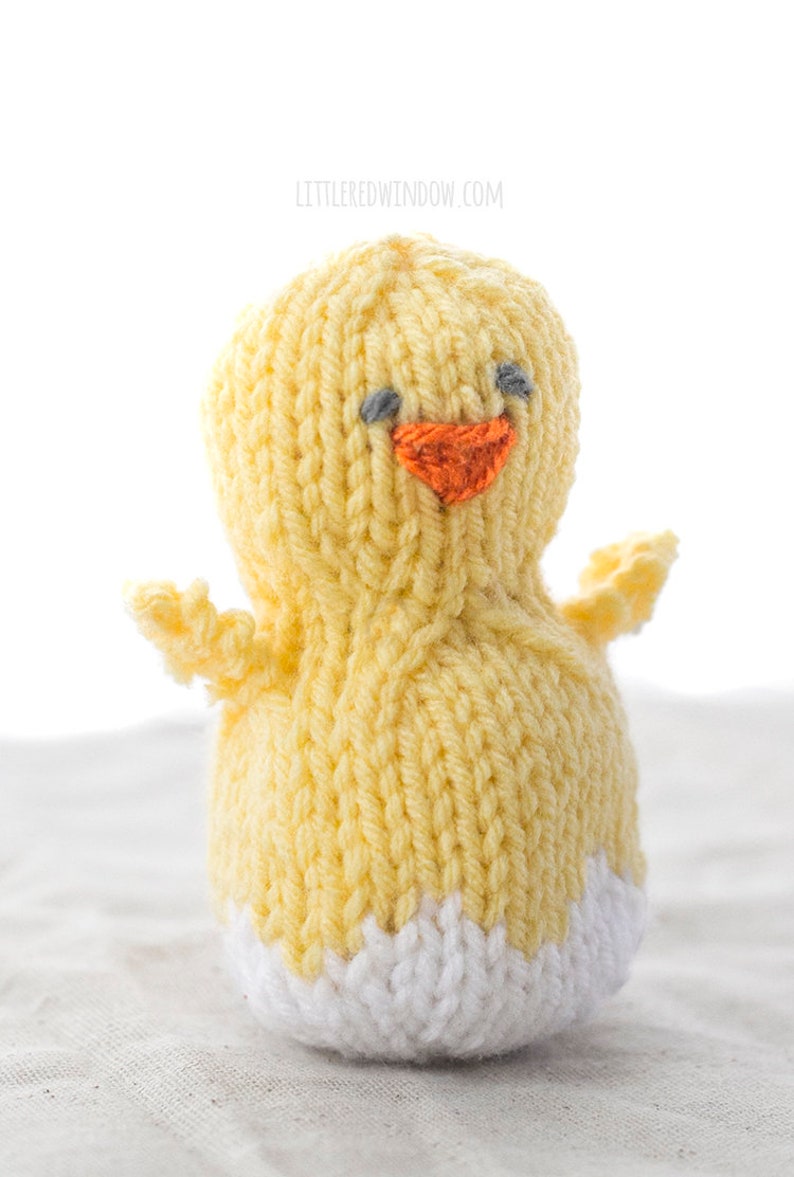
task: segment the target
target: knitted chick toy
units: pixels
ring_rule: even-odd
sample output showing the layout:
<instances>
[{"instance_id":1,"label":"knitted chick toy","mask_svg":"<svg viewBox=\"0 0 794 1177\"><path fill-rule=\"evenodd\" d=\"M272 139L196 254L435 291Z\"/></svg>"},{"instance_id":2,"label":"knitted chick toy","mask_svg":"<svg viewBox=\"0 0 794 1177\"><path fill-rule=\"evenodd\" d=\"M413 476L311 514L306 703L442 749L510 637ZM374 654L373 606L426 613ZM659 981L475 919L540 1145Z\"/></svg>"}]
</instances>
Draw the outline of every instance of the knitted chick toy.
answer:
<instances>
[{"instance_id":1,"label":"knitted chick toy","mask_svg":"<svg viewBox=\"0 0 794 1177\"><path fill-rule=\"evenodd\" d=\"M249 310L218 364L205 406L208 443L221 512L254 611L217 613L201 580L182 593L167 581L131 587L128 608L181 682L201 675L222 707L211 803L210 872L231 959L250 1006L266 1024L307 1043L361 1056L412 1060L506 1052L587 1016L623 983L644 924L643 858L638 841L635 761L605 652L607 642L647 620L676 551L673 535L636 535L593 555L576 597L558 608L547 593L538 565L567 501L577 448L578 384L574 347L542 287L506 265L422 238L391 237L353 248L296 279L266 308Z\"/></svg>"}]
</instances>

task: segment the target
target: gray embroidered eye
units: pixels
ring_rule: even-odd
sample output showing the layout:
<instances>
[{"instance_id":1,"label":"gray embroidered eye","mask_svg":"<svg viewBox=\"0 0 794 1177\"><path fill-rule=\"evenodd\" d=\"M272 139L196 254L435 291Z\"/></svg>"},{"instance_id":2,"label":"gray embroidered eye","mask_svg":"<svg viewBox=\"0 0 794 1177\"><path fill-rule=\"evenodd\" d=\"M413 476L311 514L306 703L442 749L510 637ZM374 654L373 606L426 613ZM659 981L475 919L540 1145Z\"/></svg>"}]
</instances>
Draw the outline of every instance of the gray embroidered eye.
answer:
<instances>
[{"instance_id":1,"label":"gray embroidered eye","mask_svg":"<svg viewBox=\"0 0 794 1177\"><path fill-rule=\"evenodd\" d=\"M517 396L527 401L533 389L533 384L522 368L514 363L503 363L497 366L496 375L496 384L498 389L507 395Z\"/></svg>"},{"instance_id":2,"label":"gray embroidered eye","mask_svg":"<svg viewBox=\"0 0 794 1177\"><path fill-rule=\"evenodd\" d=\"M386 387L368 395L360 407L360 415L365 424L371 424L395 415L399 410L401 403L401 398L393 389Z\"/></svg>"}]
</instances>

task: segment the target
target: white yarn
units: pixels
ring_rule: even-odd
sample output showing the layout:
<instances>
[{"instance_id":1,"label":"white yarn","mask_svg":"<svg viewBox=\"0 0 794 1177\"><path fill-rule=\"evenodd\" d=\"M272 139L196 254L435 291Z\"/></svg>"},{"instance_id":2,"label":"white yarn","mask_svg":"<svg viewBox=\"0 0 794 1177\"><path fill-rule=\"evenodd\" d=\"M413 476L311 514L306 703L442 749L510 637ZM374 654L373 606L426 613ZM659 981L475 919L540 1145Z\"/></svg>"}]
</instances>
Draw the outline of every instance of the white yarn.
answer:
<instances>
[{"instance_id":1,"label":"white yarn","mask_svg":"<svg viewBox=\"0 0 794 1177\"><path fill-rule=\"evenodd\" d=\"M462 913L459 893L439 903L425 896L418 912L395 936L381 930L370 915L363 923L364 947L349 961L328 950L323 974L311 983L290 972L282 962L278 945L265 946L256 935L247 909L232 911L226 937L230 965L255 1015L270 1028L313 1046L335 1049L346 1055L398 1060L425 1060L435 1056L464 1057L496 1054L513 1050L591 1016L601 1001L623 985L644 928L646 903L643 891L611 871L602 852L588 863L586 888L581 900L569 906L569 933L563 945L543 944L531 961L507 943L503 923L487 933Z\"/></svg>"}]
</instances>

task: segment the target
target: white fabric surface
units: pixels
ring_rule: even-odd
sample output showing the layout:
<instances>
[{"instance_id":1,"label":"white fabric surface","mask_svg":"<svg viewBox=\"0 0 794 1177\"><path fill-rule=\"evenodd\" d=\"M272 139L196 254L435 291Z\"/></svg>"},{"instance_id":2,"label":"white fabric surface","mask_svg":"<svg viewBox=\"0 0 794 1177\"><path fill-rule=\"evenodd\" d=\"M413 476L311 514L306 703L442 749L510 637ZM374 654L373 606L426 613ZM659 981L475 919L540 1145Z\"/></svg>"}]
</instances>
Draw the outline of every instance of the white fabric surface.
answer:
<instances>
[{"instance_id":1,"label":"white fabric surface","mask_svg":"<svg viewBox=\"0 0 794 1177\"><path fill-rule=\"evenodd\" d=\"M591 1024L499 1061L420 1066L353 1063L278 1040L259 1027L226 978L206 898L203 865L203 783L209 729L185 721L69 741L3 744L0 843L0 1170L4 1177L270 1176L355 1177L554 1175L785 1174L794 1173L792 818L793 698L777 695L690 701L634 691L628 701L643 774L641 818L650 862L651 926L628 985Z\"/></svg>"}]
</instances>

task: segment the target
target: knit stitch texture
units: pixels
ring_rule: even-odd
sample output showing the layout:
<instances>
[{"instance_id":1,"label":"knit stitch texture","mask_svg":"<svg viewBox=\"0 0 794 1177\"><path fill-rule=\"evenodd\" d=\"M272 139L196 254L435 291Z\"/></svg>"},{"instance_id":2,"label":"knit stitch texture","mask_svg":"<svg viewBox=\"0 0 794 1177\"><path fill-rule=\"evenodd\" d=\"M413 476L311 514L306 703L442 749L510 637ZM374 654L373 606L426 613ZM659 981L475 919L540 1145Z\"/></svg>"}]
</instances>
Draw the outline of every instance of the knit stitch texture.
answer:
<instances>
[{"instance_id":1,"label":"knit stitch texture","mask_svg":"<svg viewBox=\"0 0 794 1177\"><path fill-rule=\"evenodd\" d=\"M672 534L634 536L593 555L575 598L557 607L546 590L538 563L566 505L577 450L578 380L574 346L543 288L510 267L424 238L391 237L353 248L298 277L268 306L248 309L217 366L205 403L206 435L220 509L254 613L216 613L202 581L181 595L171 583L130 587L128 606L179 680L202 675L223 706L211 804L210 873L221 919L245 912L254 937L291 977L328 988L328 961L372 960L373 944L454 908L473 948L456 958L461 969L482 967L483 945L499 944L528 963L557 945L566 969L585 971L588 956L613 940L600 907L597 926L581 933L587 952L564 952L573 914L597 909L584 898L592 862L630 889L642 886L645 866L638 839L635 762L623 712L605 656L606 643L647 621L677 548ZM456 1053L453 1037L431 1016L430 1040L394 1044L363 1033L361 1053L406 1057ZM518 1028L501 1024L477 1048L483 1053L526 1043L560 1019L531 1015L538 992L523 1001ZM410 967L370 975L409 1002L415 988L430 1003L414 941ZM333 1045L333 1034L301 1024L308 1005L297 1002L285 1013L282 1026L304 1040ZM573 976L567 1021L591 1008L593 993ZM598 999L624 981L626 962L605 971ZM349 975L346 990L330 988L350 1009ZM449 972L437 992L450 996ZM617 940L635 945L634 931Z\"/></svg>"}]
</instances>

